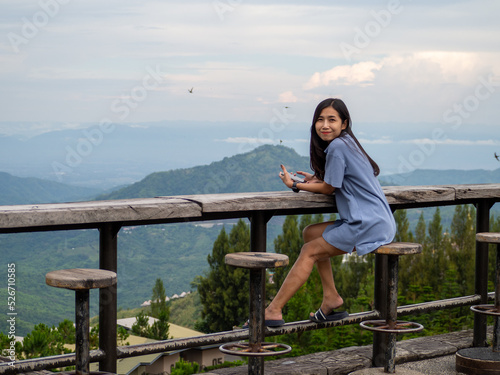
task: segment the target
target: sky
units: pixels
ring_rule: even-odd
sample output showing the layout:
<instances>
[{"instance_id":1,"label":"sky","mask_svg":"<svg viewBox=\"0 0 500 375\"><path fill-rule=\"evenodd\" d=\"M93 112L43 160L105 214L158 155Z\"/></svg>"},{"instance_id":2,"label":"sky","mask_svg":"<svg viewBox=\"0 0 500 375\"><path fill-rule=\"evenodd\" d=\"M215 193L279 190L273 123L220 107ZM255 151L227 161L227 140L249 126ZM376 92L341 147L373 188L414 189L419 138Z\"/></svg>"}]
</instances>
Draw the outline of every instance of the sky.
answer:
<instances>
[{"instance_id":1,"label":"sky","mask_svg":"<svg viewBox=\"0 0 500 375\"><path fill-rule=\"evenodd\" d=\"M351 112L354 132L363 144L377 146L376 151L384 161L397 160L390 168L394 173L440 164L441 160L467 155L467 165L457 163L457 168L497 169L500 165L493 155L500 152L499 110L500 98L500 2L492 0L449 1L409 0L372 1L306 1L195 0L191 1L83 0L2 0L0 16L0 135L34 135L55 130L84 128L93 125L107 126L111 123L124 123L136 126L174 126L175 121L195 123L186 129L186 136L196 140L196 127L210 127L219 123L232 124L231 135L217 135L219 141L236 144L263 143L286 139L296 126L305 126L304 136L299 135L301 148L307 147L307 132L315 106L326 97L342 97ZM299 140L290 140L289 145L299 145Z\"/></svg>"}]
</instances>

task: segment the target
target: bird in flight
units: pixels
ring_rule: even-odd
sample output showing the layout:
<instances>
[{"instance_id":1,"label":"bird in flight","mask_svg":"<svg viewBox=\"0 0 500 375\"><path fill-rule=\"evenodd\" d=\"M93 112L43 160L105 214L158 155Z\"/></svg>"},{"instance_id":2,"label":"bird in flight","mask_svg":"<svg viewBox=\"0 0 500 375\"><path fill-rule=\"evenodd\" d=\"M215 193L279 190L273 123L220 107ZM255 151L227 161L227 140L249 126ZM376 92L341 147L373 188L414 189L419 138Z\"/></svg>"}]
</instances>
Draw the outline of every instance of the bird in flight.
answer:
<instances>
[{"instance_id":1,"label":"bird in flight","mask_svg":"<svg viewBox=\"0 0 500 375\"><path fill-rule=\"evenodd\" d=\"M499 154L498 156L496 152L495 151L494 156L498 162L499 160L500 162L499 156L500 158Z\"/></svg>"},{"instance_id":2,"label":"bird in flight","mask_svg":"<svg viewBox=\"0 0 500 375\"><path fill-rule=\"evenodd\" d=\"M190 88L192 89L188 89L189 93L193 93L193 91L194 87Z\"/></svg>"}]
</instances>

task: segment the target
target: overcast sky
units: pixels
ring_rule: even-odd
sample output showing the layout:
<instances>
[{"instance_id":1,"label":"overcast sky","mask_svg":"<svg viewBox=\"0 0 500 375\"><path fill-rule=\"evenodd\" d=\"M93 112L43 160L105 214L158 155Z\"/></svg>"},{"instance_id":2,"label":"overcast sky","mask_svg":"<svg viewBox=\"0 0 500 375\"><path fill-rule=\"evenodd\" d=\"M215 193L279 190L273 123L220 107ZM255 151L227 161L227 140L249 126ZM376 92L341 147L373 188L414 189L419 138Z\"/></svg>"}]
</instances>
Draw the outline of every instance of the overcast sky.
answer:
<instances>
[{"instance_id":1,"label":"overcast sky","mask_svg":"<svg viewBox=\"0 0 500 375\"><path fill-rule=\"evenodd\" d=\"M309 124L315 105L326 97L341 97L346 101L355 124L399 124L378 137L375 129L366 142L390 142L391 137L422 142L433 138L437 145L470 142L500 149L498 124L500 97L500 2L495 0L445 1L294 1L206 0L202 1L72 0L3 0L0 15L0 122L0 133L13 134L24 126L34 132L95 124L105 121L139 124L144 122L170 120L192 120L210 123L222 121L247 121L273 124L274 120ZM425 127L425 133L411 136L420 125Z\"/></svg>"}]
</instances>

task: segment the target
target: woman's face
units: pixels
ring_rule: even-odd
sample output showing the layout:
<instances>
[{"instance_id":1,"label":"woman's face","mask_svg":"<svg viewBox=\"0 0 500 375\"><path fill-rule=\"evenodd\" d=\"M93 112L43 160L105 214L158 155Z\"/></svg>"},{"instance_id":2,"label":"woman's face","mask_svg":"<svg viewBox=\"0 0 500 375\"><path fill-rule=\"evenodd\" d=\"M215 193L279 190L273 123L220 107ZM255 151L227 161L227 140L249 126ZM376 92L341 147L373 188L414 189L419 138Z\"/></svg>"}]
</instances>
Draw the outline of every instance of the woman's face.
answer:
<instances>
[{"instance_id":1,"label":"woman's face","mask_svg":"<svg viewBox=\"0 0 500 375\"><path fill-rule=\"evenodd\" d=\"M344 130L347 126L347 120L342 122L341 118L339 114L333 107L328 107L323 109L315 123L315 128L318 135L323 141L330 142L339 136L342 130Z\"/></svg>"}]
</instances>

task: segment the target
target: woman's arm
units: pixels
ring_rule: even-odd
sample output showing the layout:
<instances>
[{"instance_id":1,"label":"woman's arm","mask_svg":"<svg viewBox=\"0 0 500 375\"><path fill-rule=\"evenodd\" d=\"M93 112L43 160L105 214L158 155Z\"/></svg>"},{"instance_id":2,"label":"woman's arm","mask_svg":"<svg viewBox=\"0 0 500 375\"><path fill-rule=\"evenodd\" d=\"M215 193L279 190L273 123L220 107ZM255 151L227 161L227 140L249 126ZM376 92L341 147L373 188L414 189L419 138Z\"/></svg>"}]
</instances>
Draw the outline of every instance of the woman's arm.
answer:
<instances>
[{"instance_id":1,"label":"woman's arm","mask_svg":"<svg viewBox=\"0 0 500 375\"><path fill-rule=\"evenodd\" d=\"M296 186L299 190L310 191L308 192L319 193L329 195L333 194L335 188L323 181L317 180L319 179L314 179L309 182L301 183L297 183ZM281 167L283 172L279 175L283 182L288 188L292 188L293 184L292 180L287 172L286 168L282 164ZM304 173L298 172L300 174L305 175Z\"/></svg>"},{"instance_id":2,"label":"woman's arm","mask_svg":"<svg viewBox=\"0 0 500 375\"><path fill-rule=\"evenodd\" d=\"M299 190L309 191L309 192L325 194L326 195L330 195L334 193L335 189L334 187L323 181L318 181L320 182L315 182L297 183L296 186Z\"/></svg>"}]
</instances>

